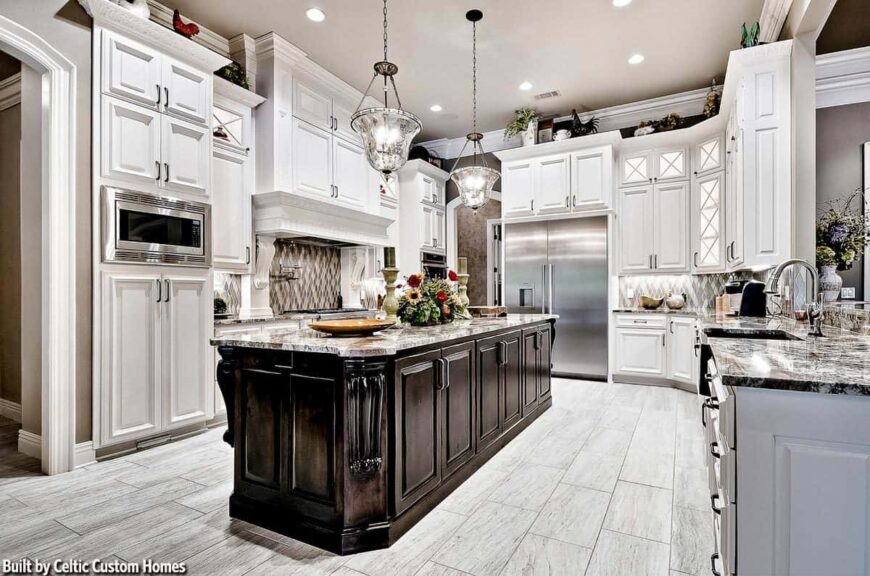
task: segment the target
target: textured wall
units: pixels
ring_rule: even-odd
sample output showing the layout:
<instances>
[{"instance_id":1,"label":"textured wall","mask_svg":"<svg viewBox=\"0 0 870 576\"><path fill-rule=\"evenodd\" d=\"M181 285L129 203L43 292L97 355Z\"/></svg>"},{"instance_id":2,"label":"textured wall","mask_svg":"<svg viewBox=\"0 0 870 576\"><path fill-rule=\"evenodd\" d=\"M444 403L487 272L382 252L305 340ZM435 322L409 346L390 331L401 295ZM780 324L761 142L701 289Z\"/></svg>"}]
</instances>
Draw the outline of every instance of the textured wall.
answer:
<instances>
[{"instance_id":1,"label":"textured wall","mask_svg":"<svg viewBox=\"0 0 870 576\"><path fill-rule=\"evenodd\" d=\"M3 312L0 316L0 398L17 403L21 403L21 337L22 327L21 304L21 225L20 166L21 106L17 105L0 111L0 172L3 176L0 180L0 300L3 304Z\"/></svg>"},{"instance_id":2,"label":"textured wall","mask_svg":"<svg viewBox=\"0 0 870 576\"><path fill-rule=\"evenodd\" d=\"M486 221L492 219L499 219L501 215L501 205L499 201L491 200L487 205L476 211L460 206L456 211L457 249L457 257L468 257L468 272L470 276L468 286L468 297L471 305L487 305L487 250L490 240L487 236Z\"/></svg>"},{"instance_id":3,"label":"textured wall","mask_svg":"<svg viewBox=\"0 0 870 576\"><path fill-rule=\"evenodd\" d=\"M288 241L278 241L276 245L276 250L270 270L270 304L275 314L290 310L318 308L332 308L339 307L341 274L340 250L336 248L328 248L294 244ZM279 266L282 261L287 265L299 265L298 280L290 280L280 274Z\"/></svg>"},{"instance_id":4,"label":"textured wall","mask_svg":"<svg viewBox=\"0 0 870 576\"><path fill-rule=\"evenodd\" d=\"M863 186L863 143L870 141L870 102L820 109L816 112L817 196L817 205L820 209L826 201L845 196L857 188ZM863 282L864 261L857 260L851 271L840 271L844 287L855 286L857 300L870 299L870 294L866 294Z\"/></svg>"}]
</instances>

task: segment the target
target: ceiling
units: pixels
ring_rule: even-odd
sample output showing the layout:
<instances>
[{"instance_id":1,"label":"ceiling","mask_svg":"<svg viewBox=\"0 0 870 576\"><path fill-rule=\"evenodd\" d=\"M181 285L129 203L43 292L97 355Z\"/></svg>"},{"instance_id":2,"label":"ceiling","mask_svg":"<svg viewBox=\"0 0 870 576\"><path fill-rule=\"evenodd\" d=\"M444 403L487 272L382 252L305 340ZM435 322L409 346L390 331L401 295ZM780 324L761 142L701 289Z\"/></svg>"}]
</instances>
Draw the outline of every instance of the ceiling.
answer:
<instances>
[{"instance_id":1,"label":"ceiling","mask_svg":"<svg viewBox=\"0 0 870 576\"><path fill-rule=\"evenodd\" d=\"M471 122L471 26L463 17L468 9L483 9L485 17L478 25L479 130L486 131L501 128L511 119L514 108L532 104L542 114L565 115L573 108L591 110L708 86L713 76L723 77L729 52L739 44L739 24L758 20L762 0L634 0L628 7L614 8L610 0L548 0L531 3L526 0L395 0L389 3L389 58L400 67L396 80L403 105L423 120L422 140L461 136L469 131ZM382 3L373 0L166 0L186 16L227 37L243 32L255 37L273 30L308 53L311 59L362 91L371 79L371 64L382 57ZM328 14L324 23L314 23L305 18L305 10L316 5ZM535 103L532 95L558 89L562 96ZM636 51L645 55L645 63L633 66L626 61ZM517 88L522 81L532 82L533 89L524 93ZM439 114L428 110L436 102L444 108Z\"/></svg>"}]
</instances>

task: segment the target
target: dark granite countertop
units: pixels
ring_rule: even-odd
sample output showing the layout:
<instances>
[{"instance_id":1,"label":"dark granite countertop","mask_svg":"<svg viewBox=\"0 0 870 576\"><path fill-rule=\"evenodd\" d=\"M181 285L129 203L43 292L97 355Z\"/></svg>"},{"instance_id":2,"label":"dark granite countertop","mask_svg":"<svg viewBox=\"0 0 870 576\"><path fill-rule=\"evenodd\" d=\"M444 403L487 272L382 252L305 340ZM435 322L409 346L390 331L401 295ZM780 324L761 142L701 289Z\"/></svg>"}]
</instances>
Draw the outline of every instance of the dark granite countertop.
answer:
<instances>
[{"instance_id":1,"label":"dark granite countertop","mask_svg":"<svg viewBox=\"0 0 870 576\"><path fill-rule=\"evenodd\" d=\"M451 324L429 327L416 327L406 326L388 329L369 337L334 337L308 329L295 329L274 331L268 334L241 334L211 338L212 345L231 346L246 348L322 353L348 357L392 356L403 350L484 334L559 318L555 315L531 314L512 314L505 317L460 320Z\"/></svg>"},{"instance_id":2,"label":"dark granite countertop","mask_svg":"<svg viewBox=\"0 0 870 576\"><path fill-rule=\"evenodd\" d=\"M870 337L830 326L823 326L824 337L808 337L808 324L781 317L755 318L739 318L705 315L700 318L702 330L717 329L749 334L772 330L783 331L798 338L794 340L776 340L706 336L725 385L734 386L821 393L870 396Z\"/></svg>"}]
</instances>

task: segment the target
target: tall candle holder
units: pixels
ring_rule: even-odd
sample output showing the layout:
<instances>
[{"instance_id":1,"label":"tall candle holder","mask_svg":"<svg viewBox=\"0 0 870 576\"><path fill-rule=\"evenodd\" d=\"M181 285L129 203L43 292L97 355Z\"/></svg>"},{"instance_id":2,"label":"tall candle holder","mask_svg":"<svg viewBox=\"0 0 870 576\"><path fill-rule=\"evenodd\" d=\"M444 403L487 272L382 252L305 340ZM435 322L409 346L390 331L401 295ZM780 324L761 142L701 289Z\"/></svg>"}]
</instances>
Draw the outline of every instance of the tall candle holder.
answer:
<instances>
[{"instance_id":1,"label":"tall candle holder","mask_svg":"<svg viewBox=\"0 0 870 576\"><path fill-rule=\"evenodd\" d=\"M382 274L386 283L386 294L383 301L382 307L386 315L386 320L397 320L397 314L399 303L395 293L396 288L395 283L400 269L392 267L386 267L382 269Z\"/></svg>"},{"instance_id":2,"label":"tall candle holder","mask_svg":"<svg viewBox=\"0 0 870 576\"><path fill-rule=\"evenodd\" d=\"M467 293L467 286L469 278L469 274L465 273L461 273L457 275L458 277L458 287L459 297L461 302L464 307L468 307L470 302Z\"/></svg>"}]
</instances>

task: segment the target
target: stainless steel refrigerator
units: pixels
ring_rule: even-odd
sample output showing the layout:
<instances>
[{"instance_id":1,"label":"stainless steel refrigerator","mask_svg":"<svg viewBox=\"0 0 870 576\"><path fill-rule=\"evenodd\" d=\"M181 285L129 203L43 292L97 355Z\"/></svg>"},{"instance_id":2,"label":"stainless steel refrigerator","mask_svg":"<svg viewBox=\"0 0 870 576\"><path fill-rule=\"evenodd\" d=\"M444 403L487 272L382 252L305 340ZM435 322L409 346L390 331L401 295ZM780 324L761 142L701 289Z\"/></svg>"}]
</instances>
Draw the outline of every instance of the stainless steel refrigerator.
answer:
<instances>
[{"instance_id":1,"label":"stainless steel refrigerator","mask_svg":"<svg viewBox=\"0 0 870 576\"><path fill-rule=\"evenodd\" d=\"M507 224L503 233L504 251L504 301L510 313L551 313L560 315L556 325L556 337L553 352L553 373L559 376L593 379L606 379L608 359L608 304L607 217L583 218Z\"/></svg>"}]
</instances>

